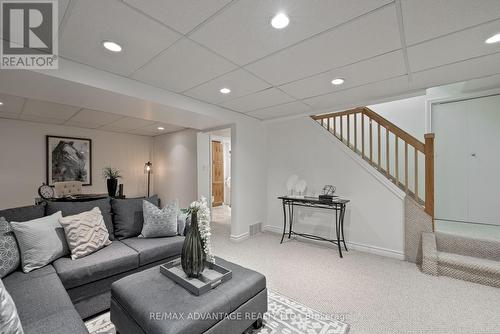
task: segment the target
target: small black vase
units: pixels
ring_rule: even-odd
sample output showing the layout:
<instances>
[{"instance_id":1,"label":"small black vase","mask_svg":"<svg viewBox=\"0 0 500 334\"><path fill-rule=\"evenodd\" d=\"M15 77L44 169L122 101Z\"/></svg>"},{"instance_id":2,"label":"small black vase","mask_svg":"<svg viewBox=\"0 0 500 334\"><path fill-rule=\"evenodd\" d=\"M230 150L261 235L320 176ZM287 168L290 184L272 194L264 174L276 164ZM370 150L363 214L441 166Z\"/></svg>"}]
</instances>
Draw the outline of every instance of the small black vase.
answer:
<instances>
[{"instance_id":1,"label":"small black vase","mask_svg":"<svg viewBox=\"0 0 500 334\"><path fill-rule=\"evenodd\" d=\"M108 194L111 198L112 197L116 196L116 194L118 183L118 179L107 179L107 184Z\"/></svg>"},{"instance_id":2,"label":"small black vase","mask_svg":"<svg viewBox=\"0 0 500 334\"><path fill-rule=\"evenodd\" d=\"M189 278L198 278L204 270L205 264L205 255L202 242L197 220L197 215L194 211L191 216L191 222L189 230L185 238L182 250L181 257L181 264L183 270Z\"/></svg>"}]
</instances>

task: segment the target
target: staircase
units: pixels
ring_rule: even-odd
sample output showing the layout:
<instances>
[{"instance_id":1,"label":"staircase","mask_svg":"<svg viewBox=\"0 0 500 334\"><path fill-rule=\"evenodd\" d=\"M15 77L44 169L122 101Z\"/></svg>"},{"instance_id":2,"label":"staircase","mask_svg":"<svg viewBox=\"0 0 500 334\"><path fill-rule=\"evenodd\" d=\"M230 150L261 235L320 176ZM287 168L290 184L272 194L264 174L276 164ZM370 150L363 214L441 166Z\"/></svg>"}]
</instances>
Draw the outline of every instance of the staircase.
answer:
<instances>
[{"instance_id":1,"label":"staircase","mask_svg":"<svg viewBox=\"0 0 500 334\"><path fill-rule=\"evenodd\" d=\"M425 134L425 144L367 107L360 107L346 111L312 116L314 120L380 172L419 204L429 216L434 217L434 134Z\"/></svg>"}]
</instances>

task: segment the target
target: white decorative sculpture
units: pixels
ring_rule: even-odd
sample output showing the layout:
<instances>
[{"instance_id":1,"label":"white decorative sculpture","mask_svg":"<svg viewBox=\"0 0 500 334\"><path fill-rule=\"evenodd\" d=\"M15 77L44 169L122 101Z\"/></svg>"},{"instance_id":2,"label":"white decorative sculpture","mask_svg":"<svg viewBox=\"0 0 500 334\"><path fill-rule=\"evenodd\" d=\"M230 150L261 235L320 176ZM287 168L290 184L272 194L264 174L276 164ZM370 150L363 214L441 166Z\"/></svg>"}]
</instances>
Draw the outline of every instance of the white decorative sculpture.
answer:
<instances>
[{"instance_id":1,"label":"white decorative sculpture","mask_svg":"<svg viewBox=\"0 0 500 334\"><path fill-rule=\"evenodd\" d=\"M299 180L298 176L294 174L289 177L286 183L286 185L287 191L289 195L293 195L293 191L295 187L296 184Z\"/></svg>"},{"instance_id":2,"label":"white decorative sculpture","mask_svg":"<svg viewBox=\"0 0 500 334\"><path fill-rule=\"evenodd\" d=\"M305 180L299 180L295 185L295 189L296 193L300 196L303 196L307 187L307 184Z\"/></svg>"}]
</instances>

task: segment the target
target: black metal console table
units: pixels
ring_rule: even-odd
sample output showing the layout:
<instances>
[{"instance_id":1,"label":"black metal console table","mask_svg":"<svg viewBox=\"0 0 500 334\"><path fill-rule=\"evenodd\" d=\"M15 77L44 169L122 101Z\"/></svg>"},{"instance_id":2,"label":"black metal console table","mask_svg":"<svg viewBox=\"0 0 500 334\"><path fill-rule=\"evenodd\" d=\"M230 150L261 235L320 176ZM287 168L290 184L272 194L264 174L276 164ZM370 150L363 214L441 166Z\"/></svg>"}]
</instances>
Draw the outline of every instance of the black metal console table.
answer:
<instances>
[{"instance_id":1,"label":"black metal console table","mask_svg":"<svg viewBox=\"0 0 500 334\"><path fill-rule=\"evenodd\" d=\"M330 242L337 245L340 257L343 258L341 243L342 243L346 251L347 251L344 235L344 220L346 205L350 200L335 198L330 202L321 201L316 197L305 197L281 196L277 199L281 199L283 206L284 222L282 238L280 243L282 243L285 236L287 224L287 207L288 209L288 226L289 224L288 236L289 240L292 234L311 239ZM309 207L316 208L334 210L335 214L336 239L328 239L320 236L295 232L292 230L294 209L295 206Z\"/></svg>"}]
</instances>

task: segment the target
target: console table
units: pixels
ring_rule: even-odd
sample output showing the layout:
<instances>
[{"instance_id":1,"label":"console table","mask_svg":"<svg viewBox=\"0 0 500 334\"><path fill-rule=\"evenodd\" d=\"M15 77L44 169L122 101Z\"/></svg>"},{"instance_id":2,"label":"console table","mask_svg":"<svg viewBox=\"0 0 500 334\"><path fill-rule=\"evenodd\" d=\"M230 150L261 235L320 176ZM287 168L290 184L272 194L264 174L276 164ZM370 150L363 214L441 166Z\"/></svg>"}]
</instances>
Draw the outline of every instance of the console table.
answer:
<instances>
[{"instance_id":1,"label":"console table","mask_svg":"<svg viewBox=\"0 0 500 334\"><path fill-rule=\"evenodd\" d=\"M344 235L344 220L346 205L350 200L335 198L330 202L323 201L316 197L305 197L281 196L277 198L282 200L284 218L283 225L283 232L280 244L283 242L286 233L287 221L287 208L288 210L288 226L289 224L288 236L289 240L292 234L315 240L326 241L337 245L340 257L343 258L341 244L343 244L346 252L347 250ZM295 206L299 206L306 207L333 210L335 213L335 217L336 239L328 239L320 236L295 232L292 230L294 209Z\"/></svg>"}]
</instances>

